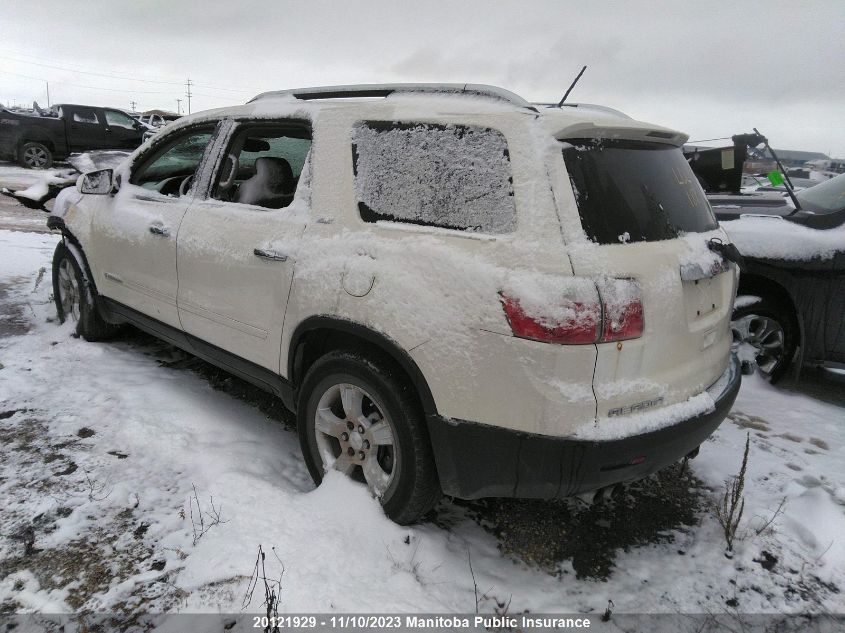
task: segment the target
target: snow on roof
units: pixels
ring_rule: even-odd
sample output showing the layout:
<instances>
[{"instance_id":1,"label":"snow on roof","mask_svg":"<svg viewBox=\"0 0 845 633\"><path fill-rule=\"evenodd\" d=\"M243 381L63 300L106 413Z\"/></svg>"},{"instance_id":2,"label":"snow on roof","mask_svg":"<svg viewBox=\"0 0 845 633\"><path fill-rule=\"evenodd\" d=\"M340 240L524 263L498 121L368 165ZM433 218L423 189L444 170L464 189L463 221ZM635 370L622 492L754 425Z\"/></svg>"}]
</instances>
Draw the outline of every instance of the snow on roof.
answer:
<instances>
[{"instance_id":1,"label":"snow on roof","mask_svg":"<svg viewBox=\"0 0 845 633\"><path fill-rule=\"evenodd\" d=\"M282 116L313 120L320 111L353 108L365 110L361 117L387 117L391 119L435 116L440 113L452 115L497 114L517 114L537 118L544 130L556 138L625 138L681 146L689 137L678 131L635 120L617 110L605 106L573 103L559 107L547 104L532 104L516 94L499 87L476 84L361 84L363 85L313 87L267 92L257 96L244 105L210 110L183 117L176 125L181 126L224 117L272 118Z\"/></svg>"},{"instance_id":2,"label":"snow on roof","mask_svg":"<svg viewBox=\"0 0 845 633\"><path fill-rule=\"evenodd\" d=\"M536 110L529 102L512 92L495 86L480 84L392 83L394 84L369 84L326 86L294 89L262 93L252 99L249 103L265 98L283 96L304 100L343 98L387 97L396 94L430 94L472 96L480 96L508 102L520 107Z\"/></svg>"}]
</instances>

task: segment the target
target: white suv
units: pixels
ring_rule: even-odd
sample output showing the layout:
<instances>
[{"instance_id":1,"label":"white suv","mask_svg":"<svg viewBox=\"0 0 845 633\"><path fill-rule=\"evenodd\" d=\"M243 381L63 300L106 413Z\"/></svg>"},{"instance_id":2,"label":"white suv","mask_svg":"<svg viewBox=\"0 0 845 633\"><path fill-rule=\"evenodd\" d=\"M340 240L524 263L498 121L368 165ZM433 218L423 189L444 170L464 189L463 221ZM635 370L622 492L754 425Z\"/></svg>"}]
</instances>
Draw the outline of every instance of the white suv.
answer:
<instances>
[{"instance_id":1,"label":"white suv","mask_svg":"<svg viewBox=\"0 0 845 633\"><path fill-rule=\"evenodd\" d=\"M54 258L54 288L59 317L78 319L78 332L90 341L108 336L118 324L129 322L276 394L297 416L303 456L316 483L333 467L368 485L393 520L406 524L424 515L442 493L463 498L495 496L554 498L591 491L645 476L690 454L724 419L739 389L740 373L731 353L730 315L739 271L719 253L729 244L680 150L687 136L594 105L536 105L497 87L467 85L379 85L314 88L262 94L244 105L183 117L131 155L119 169L89 173L61 196L48 223L65 234Z\"/></svg>"}]
</instances>

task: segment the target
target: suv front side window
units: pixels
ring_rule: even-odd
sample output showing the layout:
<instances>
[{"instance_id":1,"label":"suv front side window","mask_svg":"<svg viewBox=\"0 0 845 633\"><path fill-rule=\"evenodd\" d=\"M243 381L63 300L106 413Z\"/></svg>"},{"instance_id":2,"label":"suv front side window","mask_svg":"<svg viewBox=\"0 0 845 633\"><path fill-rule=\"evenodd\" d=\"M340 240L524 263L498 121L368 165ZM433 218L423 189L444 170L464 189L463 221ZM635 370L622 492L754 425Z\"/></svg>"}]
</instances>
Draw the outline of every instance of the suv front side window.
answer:
<instances>
[{"instance_id":1,"label":"suv front side window","mask_svg":"<svg viewBox=\"0 0 845 633\"><path fill-rule=\"evenodd\" d=\"M275 209L285 208L292 203L311 147L311 131L306 125L294 123L287 125L267 125L252 127L239 131L235 136L226 153L212 197L220 200Z\"/></svg>"},{"instance_id":2,"label":"suv front side window","mask_svg":"<svg viewBox=\"0 0 845 633\"><path fill-rule=\"evenodd\" d=\"M353 164L360 217L367 222L390 221L468 231L500 234L515 231L516 219L509 156L506 139L500 131L477 126L368 121L357 124L352 133Z\"/></svg>"},{"instance_id":3,"label":"suv front side window","mask_svg":"<svg viewBox=\"0 0 845 633\"><path fill-rule=\"evenodd\" d=\"M130 183L147 189L155 190L164 195L177 196L187 191L187 179L194 176L201 162L207 147L214 134L213 126L194 129L165 142L135 169L130 179Z\"/></svg>"}]
</instances>

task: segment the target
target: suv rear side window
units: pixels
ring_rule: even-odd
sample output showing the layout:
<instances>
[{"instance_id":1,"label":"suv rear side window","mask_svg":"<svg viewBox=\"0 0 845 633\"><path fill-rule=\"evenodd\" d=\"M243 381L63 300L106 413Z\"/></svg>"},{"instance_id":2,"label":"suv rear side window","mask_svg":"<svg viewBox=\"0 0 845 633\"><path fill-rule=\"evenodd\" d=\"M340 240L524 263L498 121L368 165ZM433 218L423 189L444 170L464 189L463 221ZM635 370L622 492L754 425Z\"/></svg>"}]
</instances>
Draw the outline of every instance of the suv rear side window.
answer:
<instances>
[{"instance_id":1,"label":"suv rear side window","mask_svg":"<svg viewBox=\"0 0 845 633\"><path fill-rule=\"evenodd\" d=\"M364 221L371 222L382 220L489 233L507 233L515 230L516 218L506 138L498 131L483 127L421 123L377 122L362 122L353 128L353 157L359 210Z\"/></svg>"},{"instance_id":2,"label":"suv rear side window","mask_svg":"<svg viewBox=\"0 0 845 633\"><path fill-rule=\"evenodd\" d=\"M656 143L617 140L571 139L563 142L563 155L577 203L583 229L591 240L604 244L671 239L688 232L705 232L718 227L706 197L679 148Z\"/></svg>"}]
</instances>

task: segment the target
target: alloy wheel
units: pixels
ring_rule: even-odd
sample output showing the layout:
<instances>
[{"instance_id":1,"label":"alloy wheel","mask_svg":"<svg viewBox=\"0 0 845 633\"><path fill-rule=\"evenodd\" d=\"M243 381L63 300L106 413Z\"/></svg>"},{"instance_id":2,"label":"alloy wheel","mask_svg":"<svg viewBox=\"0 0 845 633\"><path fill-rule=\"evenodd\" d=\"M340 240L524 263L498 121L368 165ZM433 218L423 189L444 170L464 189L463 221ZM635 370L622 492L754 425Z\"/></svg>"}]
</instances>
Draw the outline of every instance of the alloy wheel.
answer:
<instances>
[{"instance_id":1,"label":"alloy wheel","mask_svg":"<svg viewBox=\"0 0 845 633\"><path fill-rule=\"evenodd\" d=\"M69 260L65 257L59 265L59 297L64 319L78 322L80 317L80 291L75 272Z\"/></svg>"},{"instance_id":2,"label":"alloy wheel","mask_svg":"<svg viewBox=\"0 0 845 633\"><path fill-rule=\"evenodd\" d=\"M43 148L36 146L28 146L25 150L23 155L24 161L30 168L44 168L48 161L48 157L47 153Z\"/></svg>"},{"instance_id":3,"label":"alloy wheel","mask_svg":"<svg viewBox=\"0 0 845 633\"><path fill-rule=\"evenodd\" d=\"M784 361L785 347L785 336L783 328L778 321L769 317L755 314L750 314L733 321L731 325L733 336L733 347L742 360L752 360L747 356L752 355L762 373L770 377L777 367Z\"/></svg>"},{"instance_id":4,"label":"alloy wheel","mask_svg":"<svg viewBox=\"0 0 845 633\"><path fill-rule=\"evenodd\" d=\"M372 396L359 386L347 383L339 383L328 388L320 398L313 421L317 445L325 469L333 468L353 478L364 482L376 497L382 497L390 486L399 470L399 458L393 425L384 412L384 408Z\"/></svg>"}]
</instances>

